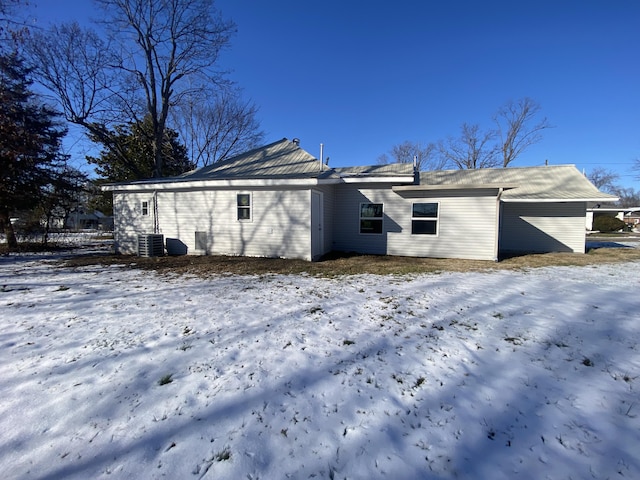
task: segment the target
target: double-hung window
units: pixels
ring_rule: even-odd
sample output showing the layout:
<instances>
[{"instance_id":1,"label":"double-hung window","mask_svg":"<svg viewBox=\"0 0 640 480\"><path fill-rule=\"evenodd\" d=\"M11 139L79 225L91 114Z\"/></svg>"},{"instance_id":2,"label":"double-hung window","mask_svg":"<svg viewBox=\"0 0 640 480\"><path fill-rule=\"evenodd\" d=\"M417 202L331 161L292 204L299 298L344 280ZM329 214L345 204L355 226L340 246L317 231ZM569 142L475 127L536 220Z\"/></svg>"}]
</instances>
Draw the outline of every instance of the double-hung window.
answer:
<instances>
[{"instance_id":1,"label":"double-hung window","mask_svg":"<svg viewBox=\"0 0 640 480\"><path fill-rule=\"evenodd\" d=\"M379 203L361 203L359 215L360 231L361 234L383 234L383 204Z\"/></svg>"},{"instance_id":2,"label":"double-hung window","mask_svg":"<svg viewBox=\"0 0 640 480\"><path fill-rule=\"evenodd\" d=\"M413 203L412 208L412 227L411 234L433 235L437 235L438 229L439 203Z\"/></svg>"},{"instance_id":3,"label":"double-hung window","mask_svg":"<svg viewBox=\"0 0 640 480\"><path fill-rule=\"evenodd\" d=\"M237 193L237 221L251 221L252 217L251 206L251 193Z\"/></svg>"},{"instance_id":4,"label":"double-hung window","mask_svg":"<svg viewBox=\"0 0 640 480\"><path fill-rule=\"evenodd\" d=\"M149 215L149 202L147 201L142 201L141 204L141 213L144 217L145 216Z\"/></svg>"}]
</instances>

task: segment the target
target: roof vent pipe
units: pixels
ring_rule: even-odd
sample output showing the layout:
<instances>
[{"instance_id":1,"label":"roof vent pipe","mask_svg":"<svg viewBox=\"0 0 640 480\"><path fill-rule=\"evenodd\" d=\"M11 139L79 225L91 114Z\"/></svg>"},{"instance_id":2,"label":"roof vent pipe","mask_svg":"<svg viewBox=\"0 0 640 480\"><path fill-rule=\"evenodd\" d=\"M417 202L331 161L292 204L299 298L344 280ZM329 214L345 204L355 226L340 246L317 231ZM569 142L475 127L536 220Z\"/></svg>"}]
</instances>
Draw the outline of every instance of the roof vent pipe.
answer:
<instances>
[{"instance_id":1,"label":"roof vent pipe","mask_svg":"<svg viewBox=\"0 0 640 480\"><path fill-rule=\"evenodd\" d=\"M324 147L323 143L320 143L320 150L319 161L319 165L320 171L322 171L323 165L323 155Z\"/></svg>"},{"instance_id":2,"label":"roof vent pipe","mask_svg":"<svg viewBox=\"0 0 640 480\"><path fill-rule=\"evenodd\" d=\"M299 146L300 144L300 139L298 138L293 138L292 141L296 146Z\"/></svg>"}]
</instances>

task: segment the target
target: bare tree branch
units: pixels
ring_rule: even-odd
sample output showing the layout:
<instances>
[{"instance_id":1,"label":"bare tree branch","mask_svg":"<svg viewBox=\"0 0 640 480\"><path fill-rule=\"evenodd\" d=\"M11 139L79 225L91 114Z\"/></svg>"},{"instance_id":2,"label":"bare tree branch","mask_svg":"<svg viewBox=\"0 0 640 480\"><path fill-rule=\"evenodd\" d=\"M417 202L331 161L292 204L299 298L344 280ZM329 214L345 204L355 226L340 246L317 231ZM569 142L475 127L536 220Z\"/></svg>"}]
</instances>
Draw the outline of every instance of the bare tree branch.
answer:
<instances>
[{"instance_id":1,"label":"bare tree branch","mask_svg":"<svg viewBox=\"0 0 640 480\"><path fill-rule=\"evenodd\" d=\"M199 96L191 96L190 102L184 102L177 112L181 135L185 140L193 159L197 165L204 166L220 161L247 150L253 148L263 140L264 134L260 129L256 119L257 107L251 102L242 100L239 91L235 90L223 89L220 93L211 95L207 103L201 103Z\"/></svg>"},{"instance_id":2,"label":"bare tree branch","mask_svg":"<svg viewBox=\"0 0 640 480\"><path fill-rule=\"evenodd\" d=\"M107 14L105 25L127 54L122 56L121 69L134 74L145 97L147 113L152 121L154 140L155 167L154 176L160 176L162 172L161 143L171 107L176 105L176 98L184 94L184 89L189 89L205 77L209 82L220 74L214 68L221 50L228 44L231 34L235 32L235 25L231 22L222 20L214 9L212 0L96 0ZM180 82L190 77L193 83L182 86Z\"/></svg>"},{"instance_id":3,"label":"bare tree branch","mask_svg":"<svg viewBox=\"0 0 640 480\"><path fill-rule=\"evenodd\" d=\"M418 171L433 170L437 170L445 168L445 161L436 155L438 150L436 144L430 143L425 145L409 141L405 141L400 144L394 145L389 153L390 157L386 154L381 155L378 159L378 163L384 164L389 163L413 163L415 158Z\"/></svg>"},{"instance_id":4,"label":"bare tree branch","mask_svg":"<svg viewBox=\"0 0 640 480\"><path fill-rule=\"evenodd\" d=\"M615 184L619 178L619 174L601 167L596 167L586 176L597 189L613 194L620 188Z\"/></svg>"},{"instance_id":5,"label":"bare tree branch","mask_svg":"<svg viewBox=\"0 0 640 480\"><path fill-rule=\"evenodd\" d=\"M497 147L492 144L496 136L496 132L492 131L481 132L479 125L471 125L464 123L461 127L461 132L460 137L456 138L449 137L446 141L441 141L438 145L439 151L445 162L459 169L467 169L490 168L495 167L499 164Z\"/></svg>"},{"instance_id":6,"label":"bare tree branch","mask_svg":"<svg viewBox=\"0 0 640 480\"><path fill-rule=\"evenodd\" d=\"M529 147L542 139L541 131L552 127L545 118L534 124L536 117L541 109L540 105L530 98L525 97L515 101L509 101L498 110L493 118L497 126L497 136L499 140L503 167L507 167Z\"/></svg>"}]
</instances>

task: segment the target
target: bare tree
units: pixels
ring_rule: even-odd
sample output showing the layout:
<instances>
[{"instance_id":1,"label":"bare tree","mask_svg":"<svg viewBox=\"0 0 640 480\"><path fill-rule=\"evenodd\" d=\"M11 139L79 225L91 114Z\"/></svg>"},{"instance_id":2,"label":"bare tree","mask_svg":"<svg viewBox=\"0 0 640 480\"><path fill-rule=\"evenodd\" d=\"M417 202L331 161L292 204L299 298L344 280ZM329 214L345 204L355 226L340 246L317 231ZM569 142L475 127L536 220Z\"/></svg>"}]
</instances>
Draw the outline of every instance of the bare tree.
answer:
<instances>
[{"instance_id":1,"label":"bare tree","mask_svg":"<svg viewBox=\"0 0 640 480\"><path fill-rule=\"evenodd\" d=\"M636 207L640 206L640 190L637 191L630 187L629 188L625 188L619 187L612 193L619 197L618 205L622 207Z\"/></svg>"},{"instance_id":2,"label":"bare tree","mask_svg":"<svg viewBox=\"0 0 640 480\"><path fill-rule=\"evenodd\" d=\"M493 118L497 126L496 134L499 141L503 167L507 167L530 146L539 142L542 138L541 131L552 127L545 117L536 122L536 118L541 110L540 105L530 98L526 97L518 100L505 103L496 113Z\"/></svg>"},{"instance_id":3,"label":"bare tree","mask_svg":"<svg viewBox=\"0 0 640 480\"><path fill-rule=\"evenodd\" d=\"M378 159L378 163L382 164L393 163L413 163L415 158L417 168L419 171L443 169L445 166L443 161L437 155L437 146L433 143L429 143L425 145L418 142L405 141L393 146L388 154L382 154Z\"/></svg>"},{"instance_id":4,"label":"bare tree","mask_svg":"<svg viewBox=\"0 0 640 480\"><path fill-rule=\"evenodd\" d=\"M442 160L456 168L461 169L470 169L489 168L496 167L499 163L498 154L498 150L494 143L496 132L492 131L481 131L479 125L471 125L464 123L461 127L461 132L460 136L456 138L450 137L445 141L439 142L438 147Z\"/></svg>"},{"instance_id":5,"label":"bare tree","mask_svg":"<svg viewBox=\"0 0 640 480\"><path fill-rule=\"evenodd\" d=\"M201 103L206 103L212 97L211 92L225 83L224 72L217 68L219 53L229 42L235 28L234 23L222 19L214 7L213 0L94 0L106 12L102 24L109 35L107 42L96 33L73 25L57 27L50 32L35 36L30 48L38 68L39 80L56 94L61 103L67 119L86 128L93 137L117 151L117 145L112 141L116 124L139 122L148 117L152 125L154 160L154 176L162 176L162 144L171 110L184 101L198 96Z\"/></svg>"},{"instance_id":6,"label":"bare tree","mask_svg":"<svg viewBox=\"0 0 640 480\"><path fill-rule=\"evenodd\" d=\"M27 46L38 81L51 91L57 100L67 121L85 128L89 134L108 147L118 152L118 143L113 141L111 127L114 123L124 123L136 114L131 103L126 97L126 90L119 88L120 77L117 72L109 67L117 62L117 57L113 55L109 45L98 36L93 30L81 28L76 22L52 27L50 31L34 31Z\"/></svg>"},{"instance_id":7,"label":"bare tree","mask_svg":"<svg viewBox=\"0 0 640 480\"><path fill-rule=\"evenodd\" d=\"M608 193L615 194L619 188L616 183L619 179L619 174L601 167L595 167L587 176L587 177L595 187Z\"/></svg>"},{"instance_id":8,"label":"bare tree","mask_svg":"<svg viewBox=\"0 0 640 480\"><path fill-rule=\"evenodd\" d=\"M225 159L255 147L263 140L264 134L260 129L256 116L258 109L256 105L249 101L244 101L241 97L241 92L235 89L223 89L218 93L213 93L213 99L208 103L202 103L197 97L181 105L177 112L176 123L180 124L180 132L192 154L192 160L199 166L205 166Z\"/></svg>"},{"instance_id":9,"label":"bare tree","mask_svg":"<svg viewBox=\"0 0 640 480\"><path fill-rule=\"evenodd\" d=\"M0 51L5 50L9 50L15 47L18 42L23 38L27 30L26 23L17 13L21 5L27 4L26 0L0 0Z\"/></svg>"},{"instance_id":10,"label":"bare tree","mask_svg":"<svg viewBox=\"0 0 640 480\"><path fill-rule=\"evenodd\" d=\"M232 22L223 20L213 7L213 0L96 0L107 15L105 25L124 53L118 66L121 71L129 73L142 91L146 114L151 118L153 130L153 141L155 162L154 177L162 176L162 142L170 108L180 102L181 97L193 93L203 81L215 83L221 79L220 72L215 67L220 51L229 43L231 34L235 33L235 26Z\"/></svg>"}]
</instances>

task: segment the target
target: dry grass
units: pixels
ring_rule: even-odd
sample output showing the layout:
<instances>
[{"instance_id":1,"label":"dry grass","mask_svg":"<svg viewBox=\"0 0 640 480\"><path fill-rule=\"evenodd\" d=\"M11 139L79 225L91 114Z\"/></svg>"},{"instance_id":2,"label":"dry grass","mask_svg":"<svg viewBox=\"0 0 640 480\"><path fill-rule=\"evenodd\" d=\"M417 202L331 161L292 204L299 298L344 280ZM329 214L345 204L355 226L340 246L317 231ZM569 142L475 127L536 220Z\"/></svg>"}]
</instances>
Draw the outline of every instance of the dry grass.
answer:
<instances>
[{"instance_id":1,"label":"dry grass","mask_svg":"<svg viewBox=\"0 0 640 480\"><path fill-rule=\"evenodd\" d=\"M214 275L229 274L252 275L277 274L304 274L329 277L359 274L396 275L452 271L459 272L534 268L548 266L583 266L607 263L616 263L640 261L640 248L598 248L590 250L587 254L558 253L521 255L497 262L470 260L403 257L364 255L332 255L319 262L309 262L300 260L223 256L170 256L146 258L131 256L110 255L106 256L81 256L66 260L66 264L72 266L81 266L97 264L118 264L133 268L156 271L162 273L192 274L204 277Z\"/></svg>"}]
</instances>

